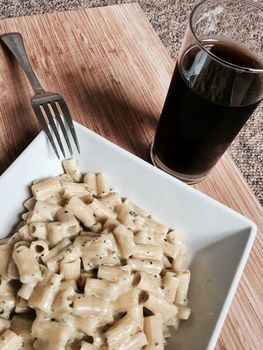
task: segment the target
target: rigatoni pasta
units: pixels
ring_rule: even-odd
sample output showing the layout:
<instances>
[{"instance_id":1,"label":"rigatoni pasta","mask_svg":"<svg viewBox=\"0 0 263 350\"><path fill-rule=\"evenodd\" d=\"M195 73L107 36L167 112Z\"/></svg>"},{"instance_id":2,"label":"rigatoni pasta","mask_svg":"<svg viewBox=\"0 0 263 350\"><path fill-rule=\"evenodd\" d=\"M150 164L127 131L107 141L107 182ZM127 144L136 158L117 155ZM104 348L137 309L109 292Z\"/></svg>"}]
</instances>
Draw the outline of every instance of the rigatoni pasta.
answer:
<instances>
[{"instance_id":1,"label":"rigatoni pasta","mask_svg":"<svg viewBox=\"0 0 263 350\"><path fill-rule=\"evenodd\" d=\"M0 349L3 350L11 350L9 349L15 350L19 350L22 346L23 342L23 338L12 331L8 329L0 336Z\"/></svg>"},{"instance_id":2,"label":"rigatoni pasta","mask_svg":"<svg viewBox=\"0 0 263 350\"><path fill-rule=\"evenodd\" d=\"M187 320L191 313L187 297L191 275L187 267L187 251L178 234L153 218L144 210L140 208L128 199L123 199L117 192L110 188L104 173L93 173L81 174L76 160L72 158L63 162L66 174L34 183L31 188L33 196L23 203L27 211L22 216L23 220L12 237L0 241L0 349L7 350L74 350L118 350L159 350L163 349L170 334L169 328L178 328L180 320Z\"/></svg>"}]
</instances>

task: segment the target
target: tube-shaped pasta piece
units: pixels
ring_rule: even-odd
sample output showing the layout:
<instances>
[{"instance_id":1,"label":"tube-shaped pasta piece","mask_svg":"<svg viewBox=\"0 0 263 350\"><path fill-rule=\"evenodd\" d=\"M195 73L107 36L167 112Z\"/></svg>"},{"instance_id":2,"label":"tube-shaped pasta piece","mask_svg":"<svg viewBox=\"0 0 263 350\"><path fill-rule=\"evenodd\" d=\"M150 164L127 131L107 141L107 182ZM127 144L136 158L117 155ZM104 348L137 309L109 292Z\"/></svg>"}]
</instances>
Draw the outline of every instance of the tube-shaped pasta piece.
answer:
<instances>
[{"instance_id":1,"label":"tube-shaped pasta piece","mask_svg":"<svg viewBox=\"0 0 263 350\"><path fill-rule=\"evenodd\" d=\"M24 207L28 210L30 211L33 210L34 206L35 206L36 200L34 197L32 197L28 199L24 202Z\"/></svg>"},{"instance_id":2,"label":"tube-shaped pasta piece","mask_svg":"<svg viewBox=\"0 0 263 350\"><path fill-rule=\"evenodd\" d=\"M33 238L30 232L29 225L27 224L23 225L18 229L18 231L20 234L21 240L27 241L31 242L33 239Z\"/></svg>"},{"instance_id":3,"label":"tube-shaped pasta piece","mask_svg":"<svg viewBox=\"0 0 263 350\"><path fill-rule=\"evenodd\" d=\"M18 242L22 240L23 235L18 231L19 232L14 233L8 240L7 244L12 250L14 246L17 242ZM5 244L6 243L2 244L5 245Z\"/></svg>"},{"instance_id":4,"label":"tube-shaped pasta piece","mask_svg":"<svg viewBox=\"0 0 263 350\"><path fill-rule=\"evenodd\" d=\"M3 245L9 244L7 243L11 240L9 239L11 238L7 237L3 239L0 239L0 246Z\"/></svg>"},{"instance_id":5,"label":"tube-shaped pasta piece","mask_svg":"<svg viewBox=\"0 0 263 350\"><path fill-rule=\"evenodd\" d=\"M181 251L180 252L177 256L176 259L173 260L172 265L172 270L178 273L179 273L187 269L187 263L188 265L187 257L186 253L185 253Z\"/></svg>"},{"instance_id":6,"label":"tube-shaped pasta piece","mask_svg":"<svg viewBox=\"0 0 263 350\"><path fill-rule=\"evenodd\" d=\"M91 336L94 334L97 327L98 322L95 316L88 317L85 315L84 317L80 316L78 316L70 315L69 317L68 315L68 320L69 324L73 325L76 329L78 329L84 333L90 336Z\"/></svg>"},{"instance_id":7,"label":"tube-shaped pasta piece","mask_svg":"<svg viewBox=\"0 0 263 350\"><path fill-rule=\"evenodd\" d=\"M49 248L47 242L43 240L35 240L37 241L33 241L30 246L30 249L33 253L35 257L43 257L49 254Z\"/></svg>"},{"instance_id":8,"label":"tube-shaped pasta piece","mask_svg":"<svg viewBox=\"0 0 263 350\"><path fill-rule=\"evenodd\" d=\"M96 233L101 233L103 226L104 225L100 222L97 222L96 220L95 224L92 225L89 229L91 232Z\"/></svg>"},{"instance_id":9,"label":"tube-shaped pasta piece","mask_svg":"<svg viewBox=\"0 0 263 350\"><path fill-rule=\"evenodd\" d=\"M161 261L163 256L163 252L162 247L154 245L146 244L136 244L133 250L132 257L140 259L154 259L160 261Z\"/></svg>"},{"instance_id":10,"label":"tube-shaped pasta piece","mask_svg":"<svg viewBox=\"0 0 263 350\"><path fill-rule=\"evenodd\" d=\"M72 182L72 178L67 174L65 173L59 176L60 181L67 181Z\"/></svg>"},{"instance_id":11,"label":"tube-shaped pasta piece","mask_svg":"<svg viewBox=\"0 0 263 350\"><path fill-rule=\"evenodd\" d=\"M76 182L80 182L80 181L82 177L78 164L77 160L76 159L72 157L73 158L67 159L62 161L63 167L66 173L67 174Z\"/></svg>"},{"instance_id":12,"label":"tube-shaped pasta piece","mask_svg":"<svg viewBox=\"0 0 263 350\"><path fill-rule=\"evenodd\" d=\"M133 320L131 316L127 314L105 332L105 334L109 347L109 349L119 349L121 344L123 344L132 333L136 330L137 326L136 322Z\"/></svg>"},{"instance_id":13,"label":"tube-shaped pasta piece","mask_svg":"<svg viewBox=\"0 0 263 350\"><path fill-rule=\"evenodd\" d=\"M59 274L60 270L60 260L54 260L52 261L53 260L49 261L46 263L47 267L50 272L57 273Z\"/></svg>"},{"instance_id":14,"label":"tube-shaped pasta piece","mask_svg":"<svg viewBox=\"0 0 263 350\"><path fill-rule=\"evenodd\" d=\"M93 195L96 196L98 194L97 191L97 187L96 174L94 173L86 173L84 176L83 181L86 185L87 184L89 192Z\"/></svg>"},{"instance_id":15,"label":"tube-shaped pasta piece","mask_svg":"<svg viewBox=\"0 0 263 350\"><path fill-rule=\"evenodd\" d=\"M26 212L21 215L23 220L26 221L27 221L28 217L31 215L32 211L28 211Z\"/></svg>"},{"instance_id":16,"label":"tube-shaped pasta piece","mask_svg":"<svg viewBox=\"0 0 263 350\"><path fill-rule=\"evenodd\" d=\"M91 230L87 231L82 230L79 235L79 236L83 236L87 237L88 240L90 240L94 238L99 238L100 236L100 234L96 232L95 232L90 229Z\"/></svg>"},{"instance_id":17,"label":"tube-shaped pasta piece","mask_svg":"<svg viewBox=\"0 0 263 350\"><path fill-rule=\"evenodd\" d=\"M65 249L69 248L70 245L71 247L71 242L69 239L65 238L49 251L48 255L47 255L42 258L43 262L47 264L48 262L61 260L63 258L63 254L65 251Z\"/></svg>"},{"instance_id":18,"label":"tube-shaped pasta piece","mask_svg":"<svg viewBox=\"0 0 263 350\"><path fill-rule=\"evenodd\" d=\"M84 255L81 257L83 265L85 271L89 271L99 267L101 265L105 265L109 266L120 265L120 261L119 257L116 254L110 253L106 256L98 256L94 258L91 258L87 257Z\"/></svg>"},{"instance_id":19,"label":"tube-shaped pasta piece","mask_svg":"<svg viewBox=\"0 0 263 350\"><path fill-rule=\"evenodd\" d=\"M180 280L175 273L171 272L168 271L163 278L163 286L164 296L172 303L176 302L175 301L175 297L177 292L178 285L179 287Z\"/></svg>"},{"instance_id":20,"label":"tube-shaped pasta piece","mask_svg":"<svg viewBox=\"0 0 263 350\"><path fill-rule=\"evenodd\" d=\"M115 228L113 232L118 244L121 254L124 258L129 258L134 253L135 249L134 236L132 231L128 229L123 225L120 225Z\"/></svg>"},{"instance_id":21,"label":"tube-shaped pasta piece","mask_svg":"<svg viewBox=\"0 0 263 350\"><path fill-rule=\"evenodd\" d=\"M112 233L103 233L100 235L100 239L106 247L109 250L116 253L117 255L118 251L118 245L114 236Z\"/></svg>"},{"instance_id":22,"label":"tube-shaped pasta piece","mask_svg":"<svg viewBox=\"0 0 263 350\"><path fill-rule=\"evenodd\" d=\"M127 312L128 309L129 313L131 311L136 307L139 305L139 295L140 291L136 288L131 288L127 290L127 291L123 293L115 300L113 304L113 308L114 312Z\"/></svg>"},{"instance_id":23,"label":"tube-shaped pasta piece","mask_svg":"<svg viewBox=\"0 0 263 350\"><path fill-rule=\"evenodd\" d=\"M46 239L47 237L47 227L45 222L34 222L29 225L29 231L32 237L40 239Z\"/></svg>"},{"instance_id":24,"label":"tube-shaped pasta piece","mask_svg":"<svg viewBox=\"0 0 263 350\"><path fill-rule=\"evenodd\" d=\"M7 274L7 279L8 281L13 280L19 280L19 274L18 269L13 259L11 258L9 262Z\"/></svg>"},{"instance_id":25,"label":"tube-shaped pasta piece","mask_svg":"<svg viewBox=\"0 0 263 350\"><path fill-rule=\"evenodd\" d=\"M79 257L77 260L71 261L66 261L62 260L60 264L60 272L62 275L64 280L76 280L80 277L81 261Z\"/></svg>"},{"instance_id":26,"label":"tube-shaped pasta piece","mask_svg":"<svg viewBox=\"0 0 263 350\"><path fill-rule=\"evenodd\" d=\"M136 305L128 310L128 314L134 319L139 329L142 330L143 328L144 319L143 312L143 306L141 305Z\"/></svg>"},{"instance_id":27,"label":"tube-shaped pasta piece","mask_svg":"<svg viewBox=\"0 0 263 350\"><path fill-rule=\"evenodd\" d=\"M164 253L165 255L174 259L176 259L177 256L180 252L180 247L178 245L174 245L168 242L164 241L162 241L161 245Z\"/></svg>"},{"instance_id":28,"label":"tube-shaped pasta piece","mask_svg":"<svg viewBox=\"0 0 263 350\"><path fill-rule=\"evenodd\" d=\"M93 345L98 347L99 349L103 349L103 346L107 345L106 344L106 339L104 333L101 329L97 329L94 334L93 337Z\"/></svg>"},{"instance_id":29,"label":"tube-shaped pasta piece","mask_svg":"<svg viewBox=\"0 0 263 350\"><path fill-rule=\"evenodd\" d=\"M147 343L147 339L143 331L140 331L135 334L130 336L125 342L122 346L119 347L119 350L139 350L143 348Z\"/></svg>"},{"instance_id":30,"label":"tube-shaped pasta piece","mask_svg":"<svg viewBox=\"0 0 263 350\"><path fill-rule=\"evenodd\" d=\"M132 212L127 204L121 203L123 204L121 204L115 208L116 211L118 215L117 217L118 221L119 221L128 228L132 230L136 229L135 228L135 222L134 224L135 218L135 212Z\"/></svg>"},{"instance_id":31,"label":"tube-shaped pasta piece","mask_svg":"<svg viewBox=\"0 0 263 350\"><path fill-rule=\"evenodd\" d=\"M175 297L176 304L181 305L186 305L187 303L187 297L190 280L190 276L191 274L189 270L186 270L177 275L179 279L180 280L176 295L176 299Z\"/></svg>"},{"instance_id":32,"label":"tube-shaped pasta piece","mask_svg":"<svg viewBox=\"0 0 263 350\"><path fill-rule=\"evenodd\" d=\"M19 273L20 279L22 283L28 283L36 280L40 280L42 276L40 269L39 270L39 265L33 253L29 248L25 246L21 246L16 249L13 253L13 258L15 263L16 263Z\"/></svg>"},{"instance_id":33,"label":"tube-shaped pasta piece","mask_svg":"<svg viewBox=\"0 0 263 350\"><path fill-rule=\"evenodd\" d=\"M112 210L117 206L123 203L119 194L120 193L115 192L113 193L111 193L99 199L100 202L106 207Z\"/></svg>"},{"instance_id":34,"label":"tube-shaped pasta piece","mask_svg":"<svg viewBox=\"0 0 263 350\"><path fill-rule=\"evenodd\" d=\"M47 238L50 245L52 247L59 243L62 239L70 236L70 234L68 231L68 227L67 223L55 222L49 222L51 223L47 223Z\"/></svg>"},{"instance_id":35,"label":"tube-shaped pasta piece","mask_svg":"<svg viewBox=\"0 0 263 350\"><path fill-rule=\"evenodd\" d=\"M51 272L55 273L59 273L60 271L60 260L54 261L56 260L51 261L53 260L49 261L46 263L47 267Z\"/></svg>"},{"instance_id":36,"label":"tube-shaped pasta piece","mask_svg":"<svg viewBox=\"0 0 263 350\"><path fill-rule=\"evenodd\" d=\"M85 341L83 341L81 342L81 346L80 350L98 350L100 349L96 346Z\"/></svg>"},{"instance_id":37,"label":"tube-shaped pasta piece","mask_svg":"<svg viewBox=\"0 0 263 350\"><path fill-rule=\"evenodd\" d=\"M33 343L33 349L44 350L53 350L52 345L48 342L44 340L38 339L36 339ZM65 348L60 347L56 346L56 350L64 350Z\"/></svg>"},{"instance_id":38,"label":"tube-shaped pasta piece","mask_svg":"<svg viewBox=\"0 0 263 350\"><path fill-rule=\"evenodd\" d=\"M172 261L171 263L170 261L166 255L163 255L162 262L163 265L165 269L171 269L172 265Z\"/></svg>"},{"instance_id":39,"label":"tube-shaped pasta piece","mask_svg":"<svg viewBox=\"0 0 263 350\"><path fill-rule=\"evenodd\" d=\"M110 218L112 219L109 219L104 223L103 228L103 233L109 233L113 232L116 227L120 224L115 218Z\"/></svg>"},{"instance_id":40,"label":"tube-shaped pasta piece","mask_svg":"<svg viewBox=\"0 0 263 350\"><path fill-rule=\"evenodd\" d=\"M82 200L76 197L72 197L68 203L67 206L72 212L74 216L82 222L86 227L90 227L95 223L95 219L92 211L89 206L85 204Z\"/></svg>"},{"instance_id":41,"label":"tube-shaped pasta piece","mask_svg":"<svg viewBox=\"0 0 263 350\"><path fill-rule=\"evenodd\" d=\"M44 273L44 280L38 283L38 284L33 291L29 299L28 303L31 308L39 309L40 310L44 312L48 313L51 311L51 307L53 302L56 295L59 290L62 276L54 273L49 274L51 273L48 271Z\"/></svg>"},{"instance_id":42,"label":"tube-shaped pasta piece","mask_svg":"<svg viewBox=\"0 0 263 350\"><path fill-rule=\"evenodd\" d=\"M143 216L134 211L129 210L129 215L134 223L134 231L136 231L143 230L145 226L145 222L146 218Z\"/></svg>"},{"instance_id":43,"label":"tube-shaped pasta piece","mask_svg":"<svg viewBox=\"0 0 263 350\"><path fill-rule=\"evenodd\" d=\"M145 307L155 314L159 314L162 316L164 320L166 320L176 315L178 310L177 306L171 303L165 298L159 295L157 295L150 293L146 292L143 294L142 303L144 307Z\"/></svg>"},{"instance_id":44,"label":"tube-shaped pasta piece","mask_svg":"<svg viewBox=\"0 0 263 350\"><path fill-rule=\"evenodd\" d=\"M173 230L168 232L166 238L167 236L167 241L172 244L177 246L178 242L181 242L181 239L179 233Z\"/></svg>"},{"instance_id":45,"label":"tube-shaped pasta piece","mask_svg":"<svg viewBox=\"0 0 263 350\"><path fill-rule=\"evenodd\" d=\"M154 230L154 232L158 233L164 238L165 238L168 231L168 227L157 221L150 217L147 217L145 220L146 226L149 227Z\"/></svg>"},{"instance_id":46,"label":"tube-shaped pasta piece","mask_svg":"<svg viewBox=\"0 0 263 350\"><path fill-rule=\"evenodd\" d=\"M68 237L73 237L80 232L81 229L80 226L79 222L74 216L71 212L64 208L60 208L62 209L59 209L56 215L56 220L67 226Z\"/></svg>"},{"instance_id":47,"label":"tube-shaped pasta piece","mask_svg":"<svg viewBox=\"0 0 263 350\"><path fill-rule=\"evenodd\" d=\"M10 295L15 296L17 288L15 284L13 281L9 281L2 279L0 283L0 296Z\"/></svg>"},{"instance_id":48,"label":"tube-shaped pasta piece","mask_svg":"<svg viewBox=\"0 0 263 350\"><path fill-rule=\"evenodd\" d=\"M75 281L73 280L69 280L71 281L62 281L60 285L59 292L65 292L68 298L74 295L77 289L77 286Z\"/></svg>"},{"instance_id":49,"label":"tube-shaped pasta piece","mask_svg":"<svg viewBox=\"0 0 263 350\"><path fill-rule=\"evenodd\" d=\"M58 293L56 295L52 305L52 316L56 318L60 318L66 316L68 316L72 311L72 307L70 306L72 302L72 299L75 294L77 289L76 282L73 280L69 280L65 281L62 281L60 285Z\"/></svg>"},{"instance_id":50,"label":"tube-shaped pasta piece","mask_svg":"<svg viewBox=\"0 0 263 350\"><path fill-rule=\"evenodd\" d=\"M13 247L13 250L16 250L18 247L25 246L29 248L31 244L31 242L22 240L17 242L16 242Z\"/></svg>"},{"instance_id":51,"label":"tube-shaped pasta piece","mask_svg":"<svg viewBox=\"0 0 263 350\"><path fill-rule=\"evenodd\" d=\"M56 214L61 207L61 206L53 204L51 204L45 201L37 201L35 205L34 209L27 219L27 221L30 225L30 223L41 222L46 222L53 221L56 215Z\"/></svg>"},{"instance_id":52,"label":"tube-shaped pasta piece","mask_svg":"<svg viewBox=\"0 0 263 350\"><path fill-rule=\"evenodd\" d=\"M42 201L49 197L53 194L60 191L61 189L61 185L60 181L58 177L54 178L51 178L44 181L42 181L32 185L31 188L34 198L39 201Z\"/></svg>"},{"instance_id":53,"label":"tube-shaped pasta piece","mask_svg":"<svg viewBox=\"0 0 263 350\"><path fill-rule=\"evenodd\" d=\"M105 246L100 238L93 238L86 236L78 236L75 240L73 246L77 248L78 248L81 253L81 255L87 258L104 257L108 255L106 244Z\"/></svg>"},{"instance_id":54,"label":"tube-shaped pasta piece","mask_svg":"<svg viewBox=\"0 0 263 350\"><path fill-rule=\"evenodd\" d=\"M67 297L71 297L76 293L77 287L76 281L71 280L69 281L62 281L59 288L59 292L65 292L67 296Z\"/></svg>"},{"instance_id":55,"label":"tube-shaped pasta piece","mask_svg":"<svg viewBox=\"0 0 263 350\"><path fill-rule=\"evenodd\" d=\"M160 274L161 271L163 267L161 263L159 261L153 260L143 260L131 258L126 262L131 266L132 271L144 271L156 275Z\"/></svg>"},{"instance_id":56,"label":"tube-shaped pasta piece","mask_svg":"<svg viewBox=\"0 0 263 350\"><path fill-rule=\"evenodd\" d=\"M127 198L125 198L124 202L130 209L131 210L142 216L147 217L149 216L147 212L146 211L135 204L129 199Z\"/></svg>"},{"instance_id":57,"label":"tube-shaped pasta piece","mask_svg":"<svg viewBox=\"0 0 263 350\"><path fill-rule=\"evenodd\" d=\"M163 321L161 315L158 314L150 316L144 318L144 331L147 338L148 344L148 346L153 346L153 349L159 350L163 350L164 348L164 343L162 327Z\"/></svg>"},{"instance_id":58,"label":"tube-shaped pasta piece","mask_svg":"<svg viewBox=\"0 0 263 350\"><path fill-rule=\"evenodd\" d=\"M180 319L187 320L189 317L191 313L191 308L188 307L183 305L179 305L178 308L178 319Z\"/></svg>"},{"instance_id":59,"label":"tube-shaped pasta piece","mask_svg":"<svg viewBox=\"0 0 263 350\"><path fill-rule=\"evenodd\" d=\"M135 284L138 289L150 292L156 292L160 291L160 277L151 273L148 273L144 271L136 272L133 283Z\"/></svg>"},{"instance_id":60,"label":"tube-shaped pasta piece","mask_svg":"<svg viewBox=\"0 0 263 350\"><path fill-rule=\"evenodd\" d=\"M99 267L100 263L99 260L94 260L94 258L90 258L85 256L84 254L81 258L82 264L83 264L83 268L85 272L90 272L94 269Z\"/></svg>"},{"instance_id":61,"label":"tube-shaped pasta piece","mask_svg":"<svg viewBox=\"0 0 263 350\"><path fill-rule=\"evenodd\" d=\"M16 300L15 296L11 294L7 294L0 297L0 307L1 317L4 318L8 319L9 318L11 313L13 312L15 308L15 304Z\"/></svg>"},{"instance_id":62,"label":"tube-shaped pasta piece","mask_svg":"<svg viewBox=\"0 0 263 350\"><path fill-rule=\"evenodd\" d=\"M22 285L19 290L18 289L17 295L26 300L28 300L30 297L34 289L38 282L36 280L26 284L22 284Z\"/></svg>"},{"instance_id":63,"label":"tube-shaped pasta piece","mask_svg":"<svg viewBox=\"0 0 263 350\"><path fill-rule=\"evenodd\" d=\"M106 280L95 279L91 278L87 278L84 291L86 295L94 295L99 297L106 298L111 300L115 300L118 296L120 288L117 284Z\"/></svg>"},{"instance_id":64,"label":"tube-shaped pasta piece","mask_svg":"<svg viewBox=\"0 0 263 350\"><path fill-rule=\"evenodd\" d=\"M64 204L64 201L60 193L55 193L51 195L45 199L46 202L54 205L58 205L60 206Z\"/></svg>"},{"instance_id":65,"label":"tube-shaped pasta piece","mask_svg":"<svg viewBox=\"0 0 263 350\"><path fill-rule=\"evenodd\" d=\"M7 244L2 244L4 245L0 245L0 276L2 279L6 279L7 277L8 267L10 259L12 255L12 251L11 247Z\"/></svg>"},{"instance_id":66,"label":"tube-shaped pasta piece","mask_svg":"<svg viewBox=\"0 0 263 350\"><path fill-rule=\"evenodd\" d=\"M111 305L109 301L109 300L102 298L93 296L85 295L80 295L75 298L74 297L74 302L73 311L75 315L87 315L85 314L96 316L105 316L109 313L111 313Z\"/></svg>"},{"instance_id":67,"label":"tube-shaped pasta piece","mask_svg":"<svg viewBox=\"0 0 263 350\"><path fill-rule=\"evenodd\" d=\"M63 322L53 322L48 320L46 321L40 321L37 319L33 322L32 329L32 336L40 340L44 340L48 349L54 349L54 343L56 349L64 349L67 342L71 337L74 330L70 326ZM33 348L38 349L38 346Z\"/></svg>"},{"instance_id":68,"label":"tube-shaped pasta piece","mask_svg":"<svg viewBox=\"0 0 263 350\"><path fill-rule=\"evenodd\" d=\"M109 312L105 315L100 315L96 317L97 321L98 321L97 326L98 328L103 327L108 324L112 324L114 321L113 313L111 312Z\"/></svg>"},{"instance_id":69,"label":"tube-shaped pasta piece","mask_svg":"<svg viewBox=\"0 0 263 350\"><path fill-rule=\"evenodd\" d=\"M154 234L150 231L140 230L136 232L135 232L134 236L134 240L136 244L148 244L155 245Z\"/></svg>"},{"instance_id":70,"label":"tube-shaped pasta piece","mask_svg":"<svg viewBox=\"0 0 263 350\"><path fill-rule=\"evenodd\" d=\"M100 201L98 199L94 198L92 202L88 205L91 210L98 221L99 220L107 220L111 218L115 218L116 216L116 214L110 209L106 206Z\"/></svg>"},{"instance_id":71,"label":"tube-shaped pasta piece","mask_svg":"<svg viewBox=\"0 0 263 350\"><path fill-rule=\"evenodd\" d=\"M93 201L94 197L90 194L87 194L84 196L79 197L84 203L88 205L89 204Z\"/></svg>"},{"instance_id":72,"label":"tube-shaped pasta piece","mask_svg":"<svg viewBox=\"0 0 263 350\"><path fill-rule=\"evenodd\" d=\"M29 309L28 304L26 300L18 296L16 298L15 308L15 312L18 314L25 313L30 311L30 307Z\"/></svg>"},{"instance_id":73,"label":"tube-shaped pasta piece","mask_svg":"<svg viewBox=\"0 0 263 350\"><path fill-rule=\"evenodd\" d=\"M97 271L85 271L81 270L81 272L80 277L78 281L78 285L79 289L84 290L86 282L87 277L88 278L92 278L97 276Z\"/></svg>"},{"instance_id":74,"label":"tube-shaped pasta piece","mask_svg":"<svg viewBox=\"0 0 263 350\"><path fill-rule=\"evenodd\" d=\"M0 319L0 335L6 330L10 327L10 322L11 324L10 320L5 319L1 318Z\"/></svg>"},{"instance_id":75,"label":"tube-shaped pasta piece","mask_svg":"<svg viewBox=\"0 0 263 350\"><path fill-rule=\"evenodd\" d=\"M130 272L125 270L118 266L104 266L100 265L98 271L98 278L114 282L117 282L122 285L130 285L132 281L132 277Z\"/></svg>"},{"instance_id":76,"label":"tube-shaped pasta piece","mask_svg":"<svg viewBox=\"0 0 263 350\"><path fill-rule=\"evenodd\" d=\"M73 224L77 224L78 223L77 219L76 219L71 211L65 208L60 208L57 213L55 219L60 222L64 222Z\"/></svg>"},{"instance_id":77,"label":"tube-shaped pasta piece","mask_svg":"<svg viewBox=\"0 0 263 350\"><path fill-rule=\"evenodd\" d=\"M98 196L102 197L108 194L109 194L110 190L108 184L107 185L106 175L104 173L100 173L96 175L97 192Z\"/></svg>"},{"instance_id":78,"label":"tube-shaped pasta piece","mask_svg":"<svg viewBox=\"0 0 263 350\"><path fill-rule=\"evenodd\" d=\"M88 186L84 183L78 183L66 181L62 181L62 188L63 198L65 199L69 199L73 197L83 197L89 195L90 193L88 189Z\"/></svg>"},{"instance_id":79,"label":"tube-shaped pasta piece","mask_svg":"<svg viewBox=\"0 0 263 350\"><path fill-rule=\"evenodd\" d=\"M23 341L23 338L17 335L12 331L8 329L0 336L0 349L3 350L19 350L22 345Z\"/></svg>"}]
</instances>

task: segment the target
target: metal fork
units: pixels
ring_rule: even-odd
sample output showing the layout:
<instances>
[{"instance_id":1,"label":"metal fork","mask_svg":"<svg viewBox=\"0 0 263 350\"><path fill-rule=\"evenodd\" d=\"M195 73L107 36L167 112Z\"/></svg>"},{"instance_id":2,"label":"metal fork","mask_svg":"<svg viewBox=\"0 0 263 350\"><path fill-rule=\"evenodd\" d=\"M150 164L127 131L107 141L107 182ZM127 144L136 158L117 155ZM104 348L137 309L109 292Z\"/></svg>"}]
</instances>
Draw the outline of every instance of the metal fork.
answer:
<instances>
[{"instance_id":1,"label":"metal fork","mask_svg":"<svg viewBox=\"0 0 263 350\"><path fill-rule=\"evenodd\" d=\"M49 124L53 132L62 152L65 158L65 152L55 120L57 119L71 155L73 155L72 147L63 120L64 119L70 131L78 151L80 152L79 144L70 113L66 103L62 96L58 93L48 92L43 89L30 64L25 48L22 35L19 33L13 32L15 33L7 33L0 35L0 38L18 61L25 73L35 93L31 100L31 103L36 116L43 130L46 134L59 160L61 159L49 127ZM61 116L60 111L62 112L63 118Z\"/></svg>"}]
</instances>

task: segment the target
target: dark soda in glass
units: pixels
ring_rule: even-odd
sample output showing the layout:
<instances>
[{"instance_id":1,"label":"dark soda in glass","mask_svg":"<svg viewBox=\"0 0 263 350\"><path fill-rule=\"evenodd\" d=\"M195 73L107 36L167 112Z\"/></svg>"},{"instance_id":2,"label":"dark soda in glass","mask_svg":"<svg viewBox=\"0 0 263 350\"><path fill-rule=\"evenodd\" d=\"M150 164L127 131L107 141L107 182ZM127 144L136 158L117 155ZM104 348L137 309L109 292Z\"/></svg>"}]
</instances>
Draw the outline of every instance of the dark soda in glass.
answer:
<instances>
[{"instance_id":1,"label":"dark soda in glass","mask_svg":"<svg viewBox=\"0 0 263 350\"><path fill-rule=\"evenodd\" d=\"M263 87L262 74L257 74L256 70L263 68L262 62L249 50L231 41L217 40L207 40L202 43L202 49L198 45L190 47L180 58L177 62L169 89L161 115L152 149L152 157L154 156L156 163L161 163L161 168L167 168L169 173L183 174L200 177L205 176L223 154L260 102L262 95ZM255 70L255 72L247 74L246 69Z\"/></svg>"}]
</instances>

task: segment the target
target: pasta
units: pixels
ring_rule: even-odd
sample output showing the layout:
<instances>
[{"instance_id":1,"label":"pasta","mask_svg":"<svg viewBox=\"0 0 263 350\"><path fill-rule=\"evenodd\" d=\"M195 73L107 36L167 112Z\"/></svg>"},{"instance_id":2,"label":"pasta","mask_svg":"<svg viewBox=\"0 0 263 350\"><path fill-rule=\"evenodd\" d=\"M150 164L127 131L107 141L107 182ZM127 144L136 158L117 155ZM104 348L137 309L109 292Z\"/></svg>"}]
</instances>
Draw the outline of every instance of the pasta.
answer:
<instances>
[{"instance_id":1,"label":"pasta","mask_svg":"<svg viewBox=\"0 0 263 350\"><path fill-rule=\"evenodd\" d=\"M7 329L0 337L0 349L3 350L7 350L11 349L13 350L17 350L21 348L23 343L23 338L19 336L11 330Z\"/></svg>"},{"instance_id":2,"label":"pasta","mask_svg":"<svg viewBox=\"0 0 263 350\"><path fill-rule=\"evenodd\" d=\"M31 188L33 196L24 202L25 212L19 225L13 235L0 241L0 349L5 350L99 350L163 350L171 328L177 329L181 320L187 320L190 316L191 310L188 304L188 292L191 274L187 267L187 251L178 233L155 220L145 211L128 199L124 199L108 185L105 173L81 173L76 160L72 158L62 162L66 174L41 181L34 182Z\"/></svg>"}]
</instances>

